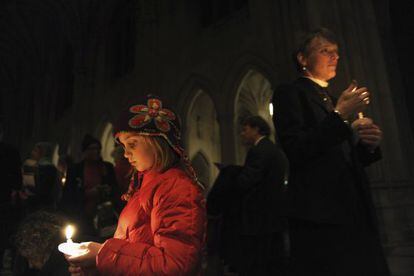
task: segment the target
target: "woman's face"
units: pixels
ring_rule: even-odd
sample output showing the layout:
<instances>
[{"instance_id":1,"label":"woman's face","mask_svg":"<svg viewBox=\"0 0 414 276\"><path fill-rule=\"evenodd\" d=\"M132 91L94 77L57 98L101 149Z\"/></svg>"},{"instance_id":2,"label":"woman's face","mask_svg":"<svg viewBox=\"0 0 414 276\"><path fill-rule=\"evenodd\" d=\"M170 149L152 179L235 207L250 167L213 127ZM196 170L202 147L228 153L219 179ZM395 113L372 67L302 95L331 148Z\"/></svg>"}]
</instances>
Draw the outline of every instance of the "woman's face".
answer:
<instances>
[{"instance_id":1,"label":"woman's face","mask_svg":"<svg viewBox=\"0 0 414 276\"><path fill-rule=\"evenodd\" d=\"M149 170L153 167L155 160L155 154L153 150L145 141L144 137L135 133L130 132L126 132L119 135L119 139L124 148L124 155L128 160L130 164L140 172L144 171Z\"/></svg>"},{"instance_id":2,"label":"woman's face","mask_svg":"<svg viewBox=\"0 0 414 276\"><path fill-rule=\"evenodd\" d=\"M339 57L338 52L338 48L337 44L332 43L322 38L316 37L311 42L309 46L309 51L306 55L302 53L298 53L298 60L302 66L306 67L306 70L304 72L305 76L313 77L320 80L327 81L335 77Z\"/></svg>"}]
</instances>

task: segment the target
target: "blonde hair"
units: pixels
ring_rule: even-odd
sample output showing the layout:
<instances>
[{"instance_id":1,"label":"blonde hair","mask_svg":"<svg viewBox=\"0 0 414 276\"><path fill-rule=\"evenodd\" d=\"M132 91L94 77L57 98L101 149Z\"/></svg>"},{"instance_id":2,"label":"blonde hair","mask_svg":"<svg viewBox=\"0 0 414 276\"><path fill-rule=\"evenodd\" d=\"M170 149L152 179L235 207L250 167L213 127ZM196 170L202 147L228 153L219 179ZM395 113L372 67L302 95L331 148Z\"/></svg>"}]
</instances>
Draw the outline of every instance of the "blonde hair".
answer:
<instances>
[{"instance_id":1,"label":"blonde hair","mask_svg":"<svg viewBox=\"0 0 414 276\"><path fill-rule=\"evenodd\" d=\"M181 162L179 157L164 138L157 136L139 135L144 139L144 143L145 143L153 149L154 155L154 163L152 169L153 169L159 172L164 172L170 168L176 166Z\"/></svg>"}]
</instances>

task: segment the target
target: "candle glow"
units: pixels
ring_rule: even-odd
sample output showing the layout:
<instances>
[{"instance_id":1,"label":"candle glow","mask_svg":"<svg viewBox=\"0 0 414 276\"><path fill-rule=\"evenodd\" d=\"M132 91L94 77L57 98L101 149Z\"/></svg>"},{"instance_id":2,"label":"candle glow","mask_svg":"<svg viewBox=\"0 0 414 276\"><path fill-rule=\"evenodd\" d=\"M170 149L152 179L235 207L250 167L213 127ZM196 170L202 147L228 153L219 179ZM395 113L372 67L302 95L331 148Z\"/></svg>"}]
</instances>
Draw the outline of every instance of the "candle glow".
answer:
<instances>
[{"instance_id":1,"label":"candle glow","mask_svg":"<svg viewBox=\"0 0 414 276\"><path fill-rule=\"evenodd\" d=\"M74 231L75 231L73 226L72 225L68 225L66 228L65 233L67 241L68 242L72 242L72 237L74 233Z\"/></svg>"},{"instance_id":2,"label":"candle glow","mask_svg":"<svg viewBox=\"0 0 414 276\"><path fill-rule=\"evenodd\" d=\"M358 118L360 119L364 118L364 116L363 112L358 112ZM357 87L354 87L351 92L355 92L357 89Z\"/></svg>"},{"instance_id":3,"label":"candle glow","mask_svg":"<svg viewBox=\"0 0 414 276\"><path fill-rule=\"evenodd\" d=\"M72 237L75 231L75 229L72 225L68 225L65 229L65 233L67 241L64 243L59 244L58 249L61 252L67 255L72 256L79 256L84 254L87 253L87 249L82 246L82 244L73 242Z\"/></svg>"}]
</instances>

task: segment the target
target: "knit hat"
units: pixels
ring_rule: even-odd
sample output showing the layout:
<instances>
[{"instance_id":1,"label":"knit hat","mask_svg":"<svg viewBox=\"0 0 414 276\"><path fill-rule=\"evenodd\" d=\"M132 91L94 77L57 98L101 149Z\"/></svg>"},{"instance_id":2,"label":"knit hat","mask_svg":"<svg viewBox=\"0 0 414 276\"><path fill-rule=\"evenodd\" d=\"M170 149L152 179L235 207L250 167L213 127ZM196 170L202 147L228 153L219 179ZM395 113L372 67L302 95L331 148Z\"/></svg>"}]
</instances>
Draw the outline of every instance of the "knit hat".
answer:
<instances>
[{"instance_id":1,"label":"knit hat","mask_svg":"<svg viewBox=\"0 0 414 276\"><path fill-rule=\"evenodd\" d=\"M119 135L123 132L135 132L141 135L154 136L159 136L165 139L175 152L181 157L184 155L184 150L181 144L180 122L178 116L170 109L165 108L162 101L157 97L153 95L147 95L145 104L133 104L123 111L114 127L114 137L119 144Z\"/></svg>"},{"instance_id":2,"label":"knit hat","mask_svg":"<svg viewBox=\"0 0 414 276\"><path fill-rule=\"evenodd\" d=\"M178 155L182 160L193 178L197 182L197 177L181 144L181 134L179 118L174 111L165 107L162 101L159 97L148 94L143 104L133 104L128 106L120 115L114 126L114 138L119 144L119 135L124 132L134 132L140 135L153 136L163 137L171 147Z\"/></svg>"},{"instance_id":3,"label":"knit hat","mask_svg":"<svg viewBox=\"0 0 414 276\"><path fill-rule=\"evenodd\" d=\"M91 145L95 144L99 146L100 149L102 147L100 141L95 138L89 134L86 134L83 139L82 144L82 152L83 152Z\"/></svg>"}]
</instances>

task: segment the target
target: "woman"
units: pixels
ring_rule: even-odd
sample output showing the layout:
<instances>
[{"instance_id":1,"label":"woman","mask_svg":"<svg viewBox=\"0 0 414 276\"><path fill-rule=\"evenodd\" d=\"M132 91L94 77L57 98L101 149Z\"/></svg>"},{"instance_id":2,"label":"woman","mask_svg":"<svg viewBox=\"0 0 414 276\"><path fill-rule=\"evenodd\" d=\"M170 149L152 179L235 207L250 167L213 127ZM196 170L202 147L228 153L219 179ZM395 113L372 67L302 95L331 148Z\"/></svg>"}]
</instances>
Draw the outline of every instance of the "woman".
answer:
<instances>
[{"instance_id":1,"label":"woman","mask_svg":"<svg viewBox=\"0 0 414 276\"><path fill-rule=\"evenodd\" d=\"M93 242L83 244L88 250L88 254L78 257L68 257L71 273L75 275L82 273L88 274L96 269L100 275L196 275L200 273L201 253L203 248L206 222L205 209L205 201L192 169L180 145L180 130L177 116L171 110L164 108L161 100L149 96L146 104L134 105L121 114L119 121L114 130L116 140L124 146L124 154L136 171L128 191L123 197L128 202L121 214L114 237L101 244Z\"/></svg>"},{"instance_id":2,"label":"woman","mask_svg":"<svg viewBox=\"0 0 414 276\"><path fill-rule=\"evenodd\" d=\"M350 126L350 121L370 103L369 92L365 87L357 88L354 80L341 94L338 100L332 98L327 89L329 80L335 77L339 58L338 51L338 44L332 33L326 29L318 29L306 35L295 52L294 59L298 69L301 73L301 77L290 84L280 86L276 89L273 101L275 108L274 121L280 141L290 162L289 199L291 209L290 218L291 253L292 259L292 275L354 275L389 275L388 270L379 240L375 214L369 187L369 182L363 167L382 158L378 147L383 136L380 128L370 120L358 120Z\"/></svg>"}]
</instances>

